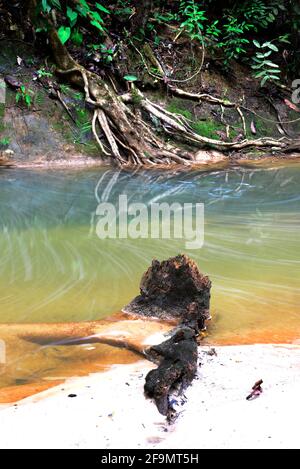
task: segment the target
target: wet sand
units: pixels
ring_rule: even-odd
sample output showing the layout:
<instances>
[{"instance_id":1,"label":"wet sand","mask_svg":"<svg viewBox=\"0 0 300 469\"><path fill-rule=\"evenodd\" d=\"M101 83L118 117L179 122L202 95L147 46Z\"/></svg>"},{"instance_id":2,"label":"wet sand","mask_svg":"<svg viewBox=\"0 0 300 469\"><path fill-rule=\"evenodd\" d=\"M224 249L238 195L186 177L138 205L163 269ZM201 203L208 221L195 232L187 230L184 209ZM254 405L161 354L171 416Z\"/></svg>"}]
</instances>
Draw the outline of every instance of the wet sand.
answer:
<instances>
[{"instance_id":1,"label":"wet sand","mask_svg":"<svg viewBox=\"0 0 300 469\"><path fill-rule=\"evenodd\" d=\"M199 354L200 365L197 378L185 393L186 399L176 398L179 417L173 425L169 426L151 401L145 399L143 393L144 377L154 365L143 360L133 364L116 366L104 373L95 373L85 377L71 379L66 382L20 402L16 405L0 405L0 448L165 448L169 449L196 448L300 448L300 438L297 430L300 414L298 399L300 388L300 345L253 345L248 346L227 346L215 348L217 355L211 354L211 347L200 347ZM263 379L263 393L253 401L245 400L253 385L259 379Z\"/></svg>"}]
</instances>

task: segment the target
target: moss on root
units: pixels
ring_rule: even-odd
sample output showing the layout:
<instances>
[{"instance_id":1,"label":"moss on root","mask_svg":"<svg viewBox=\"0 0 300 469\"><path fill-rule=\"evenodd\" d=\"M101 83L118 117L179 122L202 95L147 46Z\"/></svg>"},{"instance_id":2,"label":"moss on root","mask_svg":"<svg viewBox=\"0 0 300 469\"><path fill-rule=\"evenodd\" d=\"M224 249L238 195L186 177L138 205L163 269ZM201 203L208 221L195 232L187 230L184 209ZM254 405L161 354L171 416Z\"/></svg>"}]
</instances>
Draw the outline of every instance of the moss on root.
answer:
<instances>
[{"instance_id":1,"label":"moss on root","mask_svg":"<svg viewBox=\"0 0 300 469\"><path fill-rule=\"evenodd\" d=\"M174 98L172 98L172 99L166 108L168 112L172 112L171 113L180 115L186 118L186 119L193 120L193 115L190 109L188 108L187 103L181 100Z\"/></svg>"}]
</instances>

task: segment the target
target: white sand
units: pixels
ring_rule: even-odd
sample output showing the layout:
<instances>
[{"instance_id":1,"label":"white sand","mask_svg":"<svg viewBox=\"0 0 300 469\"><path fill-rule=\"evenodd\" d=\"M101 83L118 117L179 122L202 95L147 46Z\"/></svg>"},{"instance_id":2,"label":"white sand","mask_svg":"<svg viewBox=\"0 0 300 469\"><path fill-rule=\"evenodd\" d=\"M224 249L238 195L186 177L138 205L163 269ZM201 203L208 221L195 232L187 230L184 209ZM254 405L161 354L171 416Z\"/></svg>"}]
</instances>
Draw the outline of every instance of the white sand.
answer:
<instances>
[{"instance_id":1,"label":"white sand","mask_svg":"<svg viewBox=\"0 0 300 469\"><path fill-rule=\"evenodd\" d=\"M251 346L216 347L217 356L207 356L208 347L201 348L199 355L202 364L197 378L186 392L187 401L183 406L177 405L181 412L175 424L168 426L153 404L143 396L144 377L152 366L148 361L141 361L133 365L122 365L114 367L107 372L69 380L65 384L26 399L14 406L0 406L0 448L160 448L173 449L188 448L300 448L300 440L298 428L300 418L300 346L255 345ZM245 401L253 384L261 377L264 381L262 395L253 401ZM72 392L78 397L67 397Z\"/></svg>"}]
</instances>

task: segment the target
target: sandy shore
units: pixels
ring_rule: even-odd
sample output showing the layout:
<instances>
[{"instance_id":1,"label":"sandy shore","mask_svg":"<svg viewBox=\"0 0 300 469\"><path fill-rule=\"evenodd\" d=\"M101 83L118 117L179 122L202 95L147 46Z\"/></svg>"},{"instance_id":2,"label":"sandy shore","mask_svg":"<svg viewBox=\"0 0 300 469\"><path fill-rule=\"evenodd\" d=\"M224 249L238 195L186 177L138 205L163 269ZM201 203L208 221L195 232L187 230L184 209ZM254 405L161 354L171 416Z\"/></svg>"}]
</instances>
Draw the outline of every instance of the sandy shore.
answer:
<instances>
[{"instance_id":1,"label":"sandy shore","mask_svg":"<svg viewBox=\"0 0 300 469\"><path fill-rule=\"evenodd\" d=\"M118 365L106 372L69 380L63 384L22 401L17 404L0 406L0 448L7 448L164 448L168 449L193 448L300 448L298 425L300 418L299 398L300 392L300 345L252 345L248 346L227 346L215 348L217 355L209 355L210 347L202 347L199 352L200 365L197 378L185 394L186 398L178 399L176 407L180 414L175 424L168 426L151 401L145 399L143 395L144 377L153 365L143 360L131 365ZM261 378L264 380L262 395L253 401L245 400L254 382Z\"/></svg>"}]
</instances>

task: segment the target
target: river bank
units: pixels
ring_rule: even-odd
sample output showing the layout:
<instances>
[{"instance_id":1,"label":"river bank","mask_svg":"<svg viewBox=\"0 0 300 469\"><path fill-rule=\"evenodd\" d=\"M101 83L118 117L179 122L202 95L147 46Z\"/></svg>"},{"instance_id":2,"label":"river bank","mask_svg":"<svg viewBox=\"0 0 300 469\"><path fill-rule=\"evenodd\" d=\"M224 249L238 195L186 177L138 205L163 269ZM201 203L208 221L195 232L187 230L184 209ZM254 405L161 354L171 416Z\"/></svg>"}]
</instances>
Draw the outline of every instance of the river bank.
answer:
<instances>
[{"instance_id":1,"label":"river bank","mask_svg":"<svg viewBox=\"0 0 300 469\"><path fill-rule=\"evenodd\" d=\"M0 405L0 420L1 448L166 448L299 448L299 437L296 428L300 415L298 400L300 388L300 345L253 345L248 346L200 347L199 352L200 365L197 378L187 390L183 399L178 399L179 416L176 422L169 426L151 401L144 399L143 388L145 375L154 366L143 359L135 364L116 366L103 373L96 373L86 377L70 379L63 384L12 405ZM263 379L263 393L253 401L245 400L253 385L259 379Z\"/></svg>"},{"instance_id":2,"label":"river bank","mask_svg":"<svg viewBox=\"0 0 300 469\"><path fill-rule=\"evenodd\" d=\"M237 154L227 155L218 152L202 150L197 152L195 157L195 161L188 166L180 165L173 166L160 164L159 167L150 165L145 165L143 169L174 171L191 171L199 169L208 170L226 170L234 167L247 168L253 168L276 167L283 165L299 164L300 158L300 153L296 152L287 154L267 154L263 156L252 153L241 155ZM35 170L64 170L80 170L98 168L105 168L109 169L114 168L109 161L96 157L83 155L79 153L75 153L71 156L66 152L61 152L58 159L56 155L51 155L45 158L45 155L40 155L29 161L23 161L18 159L8 150L7 156L5 151L0 152L0 169L9 168ZM137 169L129 165L123 169Z\"/></svg>"}]
</instances>

